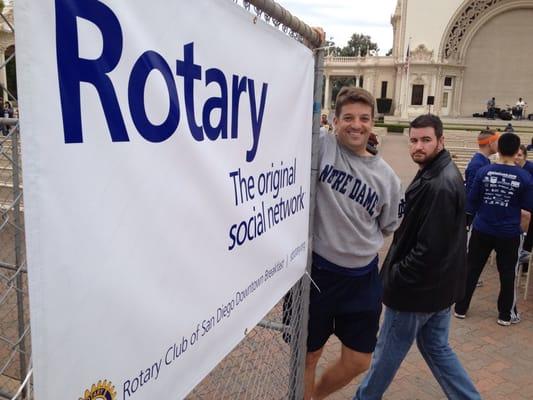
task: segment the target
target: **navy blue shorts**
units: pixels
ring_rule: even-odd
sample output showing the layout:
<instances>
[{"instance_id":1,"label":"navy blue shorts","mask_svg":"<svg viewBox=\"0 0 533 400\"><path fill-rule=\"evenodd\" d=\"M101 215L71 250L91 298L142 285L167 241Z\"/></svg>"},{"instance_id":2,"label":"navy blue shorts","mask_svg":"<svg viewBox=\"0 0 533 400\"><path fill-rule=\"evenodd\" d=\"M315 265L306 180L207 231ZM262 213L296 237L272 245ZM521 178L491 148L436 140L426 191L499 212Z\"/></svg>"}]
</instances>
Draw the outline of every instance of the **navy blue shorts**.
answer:
<instances>
[{"instance_id":1,"label":"navy blue shorts","mask_svg":"<svg viewBox=\"0 0 533 400\"><path fill-rule=\"evenodd\" d=\"M346 347L362 353L372 353L375 348L379 326L379 321L382 309L382 287L377 266L363 276L348 276L313 266L312 271L312 278L319 288L320 292L311 284L307 348L308 352L316 351L323 347L331 335L335 334Z\"/></svg>"}]
</instances>

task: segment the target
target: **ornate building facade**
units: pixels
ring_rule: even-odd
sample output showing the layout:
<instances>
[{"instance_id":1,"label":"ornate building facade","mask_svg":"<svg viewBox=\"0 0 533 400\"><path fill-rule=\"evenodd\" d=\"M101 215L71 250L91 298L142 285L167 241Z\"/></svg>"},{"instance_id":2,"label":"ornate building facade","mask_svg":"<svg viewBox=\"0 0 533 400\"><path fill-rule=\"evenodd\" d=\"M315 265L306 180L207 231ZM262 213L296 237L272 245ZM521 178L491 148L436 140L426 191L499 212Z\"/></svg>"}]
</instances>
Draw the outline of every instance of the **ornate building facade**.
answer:
<instances>
[{"instance_id":1,"label":"ornate building facade","mask_svg":"<svg viewBox=\"0 0 533 400\"><path fill-rule=\"evenodd\" d=\"M394 36L392 55L387 57L326 57L325 68L325 110L331 109L331 79L337 76L355 76L357 84L370 91L377 98L388 98L392 100L391 108L387 113L402 118L408 118L429 111L445 117L472 116L473 112L485 112L487 99L495 97L498 108L514 105L520 96L526 101L533 102L533 0L398 0L391 22Z\"/></svg>"}]
</instances>

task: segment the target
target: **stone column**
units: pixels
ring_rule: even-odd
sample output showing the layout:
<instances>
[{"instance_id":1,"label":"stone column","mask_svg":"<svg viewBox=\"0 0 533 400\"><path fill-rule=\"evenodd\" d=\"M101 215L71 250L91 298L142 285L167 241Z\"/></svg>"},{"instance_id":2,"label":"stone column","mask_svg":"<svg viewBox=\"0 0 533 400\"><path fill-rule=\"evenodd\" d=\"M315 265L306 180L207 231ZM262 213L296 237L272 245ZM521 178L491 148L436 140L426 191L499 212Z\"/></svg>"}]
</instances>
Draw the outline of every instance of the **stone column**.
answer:
<instances>
[{"instance_id":1,"label":"stone column","mask_svg":"<svg viewBox=\"0 0 533 400\"><path fill-rule=\"evenodd\" d=\"M435 95L434 114L440 116L441 114L442 102L444 82L444 73L442 69L442 65L437 68L436 75L436 82Z\"/></svg>"},{"instance_id":2,"label":"stone column","mask_svg":"<svg viewBox=\"0 0 533 400\"><path fill-rule=\"evenodd\" d=\"M402 85L404 89L402 92L402 99L401 118L404 119L408 119L408 112L410 100L410 77L411 71L409 71L407 75L402 79Z\"/></svg>"},{"instance_id":3,"label":"stone column","mask_svg":"<svg viewBox=\"0 0 533 400\"><path fill-rule=\"evenodd\" d=\"M462 96L463 92L464 74L464 69L461 69L456 77L456 81L454 85L453 94L453 101L452 105L451 115L455 117L459 117L461 113Z\"/></svg>"},{"instance_id":4,"label":"stone column","mask_svg":"<svg viewBox=\"0 0 533 400\"><path fill-rule=\"evenodd\" d=\"M396 76L394 94L394 116L398 117L400 116L403 105L402 94L403 96L403 68L399 66L397 67Z\"/></svg>"},{"instance_id":5,"label":"stone column","mask_svg":"<svg viewBox=\"0 0 533 400\"><path fill-rule=\"evenodd\" d=\"M434 98L434 104L431 108L434 115L440 115L440 106L442 98L442 92L443 82L441 74L441 66L439 66L432 71L433 76L432 77L432 84L433 86L432 91Z\"/></svg>"}]
</instances>

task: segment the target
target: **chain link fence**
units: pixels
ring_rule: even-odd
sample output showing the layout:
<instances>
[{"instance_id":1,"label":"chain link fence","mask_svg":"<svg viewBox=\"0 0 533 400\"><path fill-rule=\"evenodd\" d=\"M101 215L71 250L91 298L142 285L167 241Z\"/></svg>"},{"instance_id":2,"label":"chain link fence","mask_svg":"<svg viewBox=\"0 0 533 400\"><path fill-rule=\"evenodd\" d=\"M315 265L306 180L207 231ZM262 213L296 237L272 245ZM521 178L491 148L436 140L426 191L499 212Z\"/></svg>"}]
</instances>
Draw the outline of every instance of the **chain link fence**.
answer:
<instances>
[{"instance_id":1,"label":"chain link fence","mask_svg":"<svg viewBox=\"0 0 533 400\"><path fill-rule=\"evenodd\" d=\"M0 398L10 399L21 398L29 399L31 395L31 352L27 278L24 237L22 183L20 156L20 147L17 104L13 18L12 4L5 3L2 7L0 18L0 87L2 109L0 116Z\"/></svg>"},{"instance_id":2,"label":"chain link fence","mask_svg":"<svg viewBox=\"0 0 533 400\"><path fill-rule=\"evenodd\" d=\"M13 17L12 5L8 3L3 7L0 19L0 83L3 94L0 121L0 399L32 399L30 329L26 262L24 237L22 181L16 85ZM309 279L304 277L291 290L246 337L186 398L191 399L298 399L303 397L303 380L309 285ZM313 30L271 0L235 1L250 12L254 23L261 19L295 39L311 48L317 48L321 40ZM313 126L313 141L318 137L320 102L322 87L322 54L318 51L315 75L315 104ZM309 245L301 251L310 252ZM312 203L310 214L312 218L314 207ZM310 197L314 199L314 187Z\"/></svg>"}]
</instances>

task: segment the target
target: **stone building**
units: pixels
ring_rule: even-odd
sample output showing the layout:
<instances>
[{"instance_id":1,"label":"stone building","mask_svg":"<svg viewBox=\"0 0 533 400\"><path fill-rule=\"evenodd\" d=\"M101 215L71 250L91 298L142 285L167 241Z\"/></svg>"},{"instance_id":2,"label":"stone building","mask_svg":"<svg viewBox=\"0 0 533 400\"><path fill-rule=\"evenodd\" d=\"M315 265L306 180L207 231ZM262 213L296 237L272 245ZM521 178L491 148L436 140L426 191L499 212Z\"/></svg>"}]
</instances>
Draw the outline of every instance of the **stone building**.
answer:
<instances>
[{"instance_id":1,"label":"stone building","mask_svg":"<svg viewBox=\"0 0 533 400\"><path fill-rule=\"evenodd\" d=\"M337 76L348 76L355 77L357 84L370 91L377 98L388 98L393 101L389 113L402 119L428 112L432 99L431 112L444 116L459 117L485 111L487 99L495 96L497 107L513 106L520 96L526 101L533 102L533 0L398 0L391 21L394 38L392 56L342 57L327 57L325 65L325 110L331 108L331 78Z\"/></svg>"}]
</instances>

